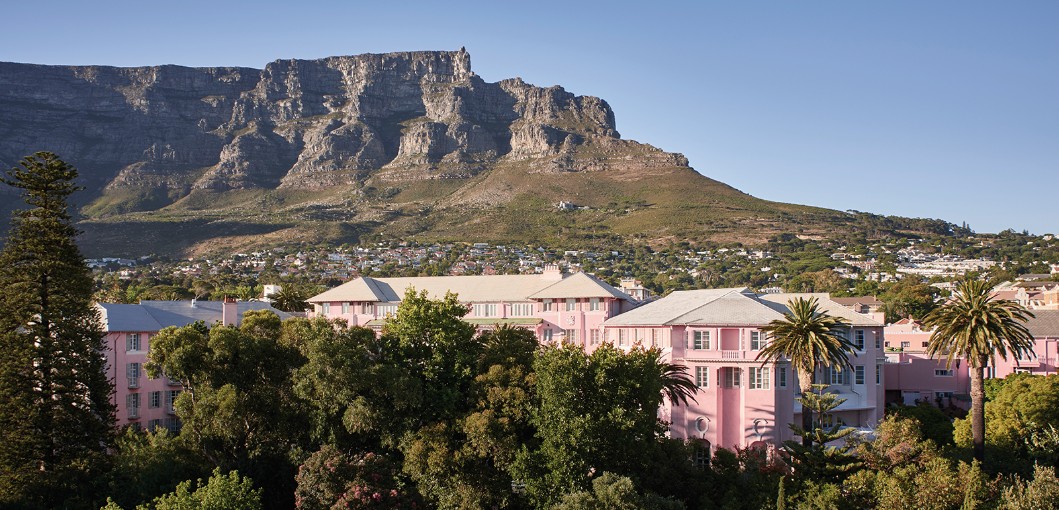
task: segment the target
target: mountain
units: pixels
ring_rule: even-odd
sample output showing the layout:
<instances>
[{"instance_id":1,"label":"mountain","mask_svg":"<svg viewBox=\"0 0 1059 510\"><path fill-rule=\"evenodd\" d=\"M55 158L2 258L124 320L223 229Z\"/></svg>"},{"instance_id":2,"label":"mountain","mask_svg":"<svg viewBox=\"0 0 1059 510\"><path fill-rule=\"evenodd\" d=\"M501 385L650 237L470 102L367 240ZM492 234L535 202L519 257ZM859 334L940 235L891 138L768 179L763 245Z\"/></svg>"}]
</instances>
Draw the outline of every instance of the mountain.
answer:
<instances>
[{"instance_id":1,"label":"mountain","mask_svg":"<svg viewBox=\"0 0 1059 510\"><path fill-rule=\"evenodd\" d=\"M760 200L695 172L683 156L619 137L612 108L600 98L573 95L560 87L539 88L516 78L488 84L471 71L470 57L464 49L454 52L411 52L275 61L261 69L239 68L60 66L0 63L0 166L11 168L23 156L42 150L53 151L79 169L86 189L80 205L83 248L90 254L129 255L239 249L279 243L356 241L367 235L409 238L514 242L594 242L619 237L655 242L682 239L756 242L781 231L821 235L853 222L847 213Z\"/></svg>"}]
</instances>

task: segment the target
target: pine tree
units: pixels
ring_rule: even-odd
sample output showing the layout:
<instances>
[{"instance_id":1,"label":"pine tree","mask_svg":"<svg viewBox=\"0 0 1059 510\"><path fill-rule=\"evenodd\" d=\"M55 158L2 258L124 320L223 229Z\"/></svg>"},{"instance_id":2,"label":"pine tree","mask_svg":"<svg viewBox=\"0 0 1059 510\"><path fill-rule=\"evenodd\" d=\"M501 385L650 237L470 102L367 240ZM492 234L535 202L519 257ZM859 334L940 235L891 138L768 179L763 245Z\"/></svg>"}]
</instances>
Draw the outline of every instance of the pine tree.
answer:
<instances>
[{"instance_id":1,"label":"pine tree","mask_svg":"<svg viewBox=\"0 0 1059 510\"><path fill-rule=\"evenodd\" d=\"M106 374L103 337L98 313L91 303L93 281L73 238L77 233L68 210L67 198L79 189L74 182L78 172L52 153L40 152L21 160L20 167L10 170L2 182L19 190L28 207L13 213L12 228L0 254L0 365L0 507L46 508L94 506L90 485L106 461L106 450L113 438L114 408L111 400L113 386Z\"/></svg>"}]
</instances>

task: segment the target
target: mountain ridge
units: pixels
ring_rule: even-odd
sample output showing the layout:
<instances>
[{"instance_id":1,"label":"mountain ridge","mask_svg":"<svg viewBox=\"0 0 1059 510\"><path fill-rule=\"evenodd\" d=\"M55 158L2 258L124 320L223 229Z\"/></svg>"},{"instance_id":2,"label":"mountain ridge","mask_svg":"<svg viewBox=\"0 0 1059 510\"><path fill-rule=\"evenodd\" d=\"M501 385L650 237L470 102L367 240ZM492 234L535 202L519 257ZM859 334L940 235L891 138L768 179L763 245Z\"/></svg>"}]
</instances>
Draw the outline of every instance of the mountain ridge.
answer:
<instances>
[{"instance_id":1,"label":"mountain ridge","mask_svg":"<svg viewBox=\"0 0 1059 510\"><path fill-rule=\"evenodd\" d=\"M697 240L761 240L775 233L800 230L814 236L851 222L846 213L760 200L695 172L683 156L620 137L612 108L601 98L573 95L559 86L536 87L516 77L489 84L472 72L469 53L463 50L406 52L273 61L261 69L238 67L194 68L170 65L128 68L0 63L0 164L12 168L20 157L39 150L53 151L81 170L88 197L81 202L82 244L89 253L130 254L169 252L186 253L246 247L261 243L356 241L365 235L494 241L592 241L617 236L657 242L679 238ZM575 204L573 210L555 207L560 202Z\"/></svg>"}]
</instances>

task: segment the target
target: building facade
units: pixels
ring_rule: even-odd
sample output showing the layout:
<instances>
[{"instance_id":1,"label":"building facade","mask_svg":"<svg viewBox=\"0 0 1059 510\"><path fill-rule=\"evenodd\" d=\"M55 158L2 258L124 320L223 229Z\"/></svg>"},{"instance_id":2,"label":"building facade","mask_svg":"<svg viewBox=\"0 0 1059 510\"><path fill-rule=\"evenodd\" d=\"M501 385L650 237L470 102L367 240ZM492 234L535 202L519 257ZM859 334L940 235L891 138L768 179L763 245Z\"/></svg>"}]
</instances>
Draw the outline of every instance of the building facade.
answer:
<instances>
[{"instance_id":1,"label":"building facade","mask_svg":"<svg viewBox=\"0 0 1059 510\"><path fill-rule=\"evenodd\" d=\"M265 302L237 302L233 300L219 302L193 301L142 301L138 304L121 304L101 303L96 305L100 311L105 337L108 373L115 387L114 400L117 409L116 424L120 426L129 425L143 429L167 428L175 432L181 427L173 408L173 402L182 390L180 383L163 377L150 380L143 368L154 336L168 326L182 327L202 320L208 327L215 324L238 325L246 312L253 310L269 310L286 319L289 314L275 309Z\"/></svg>"},{"instance_id":2,"label":"building facade","mask_svg":"<svg viewBox=\"0 0 1059 510\"><path fill-rule=\"evenodd\" d=\"M604 322L604 340L620 347L642 346L660 348L667 360L686 366L698 389L694 402L683 405L668 405L662 410L663 418L670 422L671 437L703 439L712 447L744 447L762 443L778 443L794 437L787 424L800 422L801 406L795 399L800 390L797 375L788 362L764 363L756 358L770 340L761 329L787 312L786 302L796 297L816 297L825 313L845 319L850 325L843 331L857 348L850 359L852 370L819 369L816 379L829 385L827 390L846 400L833 412L833 419L850 426L871 428L882 418L883 388L883 324L831 300L827 294L779 294L757 295L744 288L680 291Z\"/></svg>"},{"instance_id":3,"label":"building facade","mask_svg":"<svg viewBox=\"0 0 1059 510\"><path fill-rule=\"evenodd\" d=\"M957 358L949 365L945 359L933 358L926 354L929 340L933 330L925 328L916 321L906 319L885 327L885 336L888 348L886 368L886 402L912 405L918 402L930 402L942 407L951 405L966 409L970 408L970 370L964 359ZM1033 354L1020 357L996 358L995 363L985 368L985 377L990 378L1004 378L1011 374L1023 372L1038 375L1056 374L1059 369L1059 310L1033 310L1034 317L1027 320L1026 327L1034 338Z\"/></svg>"},{"instance_id":4,"label":"building facade","mask_svg":"<svg viewBox=\"0 0 1059 510\"><path fill-rule=\"evenodd\" d=\"M530 329L543 342L563 342L581 346L591 345L599 341L600 325L607 319L634 308L639 303L623 292L586 273L563 274L557 266L548 266L541 274L525 275L493 275L383 278L360 277L308 299L313 306L310 316L345 320L351 325L380 329L387 316L395 313L407 290L424 291L432 298L441 298L452 292L469 308L464 319L484 331L500 324L507 324Z\"/></svg>"}]
</instances>

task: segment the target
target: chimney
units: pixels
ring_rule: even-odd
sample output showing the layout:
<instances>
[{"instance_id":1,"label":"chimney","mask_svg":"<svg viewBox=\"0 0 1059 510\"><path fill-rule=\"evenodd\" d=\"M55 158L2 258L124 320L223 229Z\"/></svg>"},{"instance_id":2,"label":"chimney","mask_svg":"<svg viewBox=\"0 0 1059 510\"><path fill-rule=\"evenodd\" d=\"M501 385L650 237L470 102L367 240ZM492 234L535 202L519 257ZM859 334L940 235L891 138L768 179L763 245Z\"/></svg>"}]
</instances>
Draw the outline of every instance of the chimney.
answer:
<instances>
[{"instance_id":1,"label":"chimney","mask_svg":"<svg viewBox=\"0 0 1059 510\"><path fill-rule=\"evenodd\" d=\"M239 320L237 298L225 296L222 307L222 324L226 326L236 326Z\"/></svg>"},{"instance_id":2,"label":"chimney","mask_svg":"<svg viewBox=\"0 0 1059 510\"><path fill-rule=\"evenodd\" d=\"M555 264L549 264L545 265L542 273L542 280L553 280L558 281L563 279L563 274L561 269L559 265Z\"/></svg>"}]
</instances>

